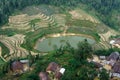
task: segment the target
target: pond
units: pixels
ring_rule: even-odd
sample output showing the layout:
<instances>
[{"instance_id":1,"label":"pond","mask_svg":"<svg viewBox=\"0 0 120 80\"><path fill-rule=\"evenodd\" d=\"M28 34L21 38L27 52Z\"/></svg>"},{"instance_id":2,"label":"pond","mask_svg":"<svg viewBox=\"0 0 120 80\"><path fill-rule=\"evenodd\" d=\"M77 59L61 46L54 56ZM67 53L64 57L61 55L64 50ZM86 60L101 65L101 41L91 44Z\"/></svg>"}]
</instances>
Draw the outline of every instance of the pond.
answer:
<instances>
[{"instance_id":1,"label":"pond","mask_svg":"<svg viewBox=\"0 0 120 80\"><path fill-rule=\"evenodd\" d=\"M36 45L36 49L42 52L46 52L54 50L54 46L55 47L59 48L61 45L65 45L67 41L68 42L70 43L72 47L77 48L77 44L81 41L84 41L82 40L87 39L90 44L94 44L96 42L94 41L96 40L92 39L86 37L78 36L63 36L59 37L47 38L42 41L38 41Z\"/></svg>"}]
</instances>

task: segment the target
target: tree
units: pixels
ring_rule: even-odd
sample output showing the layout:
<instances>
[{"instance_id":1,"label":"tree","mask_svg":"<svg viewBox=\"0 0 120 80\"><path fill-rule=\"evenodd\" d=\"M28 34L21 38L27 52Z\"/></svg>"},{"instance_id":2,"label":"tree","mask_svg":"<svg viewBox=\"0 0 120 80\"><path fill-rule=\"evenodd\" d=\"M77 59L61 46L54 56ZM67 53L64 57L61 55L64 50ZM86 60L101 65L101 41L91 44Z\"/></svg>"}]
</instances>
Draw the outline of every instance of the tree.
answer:
<instances>
[{"instance_id":1,"label":"tree","mask_svg":"<svg viewBox=\"0 0 120 80\"><path fill-rule=\"evenodd\" d=\"M74 56L75 58L81 61L88 59L87 58L92 56L92 53L93 51L91 46L86 39L83 41L78 43L78 48L75 53Z\"/></svg>"},{"instance_id":2,"label":"tree","mask_svg":"<svg viewBox=\"0 0 120 80\"><path fill-rule=\"evenodd\" d=\"M103 69L102 70L100 73L100 80L109 80L109 74L105 72L107 71Z\"/></svg>"}]
</instances>

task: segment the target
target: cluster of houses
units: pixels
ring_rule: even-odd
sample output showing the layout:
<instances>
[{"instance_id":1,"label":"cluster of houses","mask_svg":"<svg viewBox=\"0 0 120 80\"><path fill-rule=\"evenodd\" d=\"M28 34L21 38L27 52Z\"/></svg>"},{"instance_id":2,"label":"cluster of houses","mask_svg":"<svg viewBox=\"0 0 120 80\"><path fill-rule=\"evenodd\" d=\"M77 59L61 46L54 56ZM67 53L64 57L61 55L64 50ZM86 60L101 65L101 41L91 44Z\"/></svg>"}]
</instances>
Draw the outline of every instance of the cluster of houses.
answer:
<instances>
[{"instance_id":1,"label":"cluster of houses","mask_svg":"<svg viewBox=\"0 0 120 80\"><path fill-rule=\"evenodd\" d=\"M40 72L39 75L40 80L60 80L65 71L65 68L61 68L61 66L54 62L50 62L52 63L49 63L48 67L46 68L46 72Z\"/></svg>"},{"instance_id":2,"label":"cluster of houses","mask_svg":"<svg viewBox=\"0 0 120 80\"><path fill-rule=\"evenodd\" d=\"M39 76L40 80L60 80L65 71L65 68L62 68L61 66L54 62L50 62L52 63L49 63L48 67L47 67L45 72L40 72L38 76ZM29 61L30 60L20 60L18 61L13 61L11 64L11 69L13 73L13 75L17 76L18 75L23 74L25 72L30 70Z\"/></svg>"},{"instance_id":3,"label":"cluster of houses","mask_svg":"<svg viewBox=\"0 0 120 80\"><path fill-rule=\"evenodd\" d=\"M99 57L94 55L93 58L94 59L88 59L88 61L93 63L94 64L96 68L101 69L103 68L106 69L109 74L110 78L115 78L113 77L119 78L115 80L120 80L120 56L119 52L114 52L112 53L108 56L99 56Z\"/></svg>"}]
</instances>

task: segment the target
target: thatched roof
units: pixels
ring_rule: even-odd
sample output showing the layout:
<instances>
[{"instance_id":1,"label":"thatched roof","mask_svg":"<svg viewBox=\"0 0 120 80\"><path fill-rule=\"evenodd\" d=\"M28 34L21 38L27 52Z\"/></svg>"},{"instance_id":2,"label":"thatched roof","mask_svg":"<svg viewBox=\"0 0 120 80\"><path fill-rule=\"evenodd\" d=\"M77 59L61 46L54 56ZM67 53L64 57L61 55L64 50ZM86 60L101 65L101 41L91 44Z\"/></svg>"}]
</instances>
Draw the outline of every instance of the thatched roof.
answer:
<instances>
[{"instance_id":1,"label":"thatched roof","mask_svg":"<svg viewBox=\"0 0 120 80\"><path fill-rule=\"evenodd\" d=\"M113 67L112 69L114 73L120 73L120 62L116 62Z\"/></svg>"},{"instance_id":2,"label":"thatched roof","mask_svg":"<svg viewBox=\"0 0 120 80\"><path fill-rule=\"evenodd\" d=\"M59 70L60 67L57 63L53 62L52 62L50 63L49 64L46 70L46 72L52 71L50 72L56 72L58 68Z\"/></svg>"},{"instance_id":3,"label":"thatched roof","mask_svg":"<svg viewBox=\"0 0 120 80\"><path fill-rule=\"evenodd\" d=\"M48 73L44 72L40 72L39 75L40 80L50 80L49 76L48 78Z\"/></svg>"},{"instance_id":4,"label":"thatched roof","mask_svg":"<svg viewBox=\"0 0 120 80\"><path fill-rule=\"evenodd\" d=\"M108 62L109 61L112 60L116 60L115 61L119 59L119 54L120 56L119 52L114 52L112 53L111 54L111 55L107 57Z\"/></svg>"}]
</instances>

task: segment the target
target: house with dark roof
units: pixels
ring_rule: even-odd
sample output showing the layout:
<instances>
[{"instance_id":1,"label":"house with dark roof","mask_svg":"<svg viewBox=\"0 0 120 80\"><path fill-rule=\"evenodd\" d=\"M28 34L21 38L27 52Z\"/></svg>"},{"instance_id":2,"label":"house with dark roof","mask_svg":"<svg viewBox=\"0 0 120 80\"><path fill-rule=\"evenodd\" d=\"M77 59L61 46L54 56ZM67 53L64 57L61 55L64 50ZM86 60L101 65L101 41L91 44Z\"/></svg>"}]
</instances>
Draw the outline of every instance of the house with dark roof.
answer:
<instances>
[{"instance_id":1,"label":"house with dark roof","mask_svg":"<svg viewBox=\"0 0 120 80\"><path fill-rule=\"evenodd\" d=\"M56 71L54 79L55 77L55 80L60 80L65 71L65 68L60 68L60 70L58 71Z\"/></svg>"},{"instance_id":2,"label":"house with dark roof","mask_svg":"<svg viewBox=\"0 0 120 80\"><path fill-rule=\"evenodd\" d=\"M15 61L11 63L11 70L16 74L14 75L19 74L23 73L24 70L23 65L22 63L18 61Z\"/></svg>"},{"instance_id":3,"label":"house with dark roof","mask_svg":"<svg viewBox=\"0 0 120 80\"><path fill-rule=\"evenodd\" d=\"M60 80L62 76L63 75L59 72L56 72L54 78L56 80Z\"/></svg>"},{"instance_id":4,"label":"house with dark roof","mask_svg":"<svg viewBox=\"0 0 120 80\"><path fill-rule=\"evenodd\" d=\"M112 68L112 76L120 78L120 62L116 62Z\"/></svg>"},{"instance_id":5,"label":"house with dark roof","mask_svg":"<svg viewBox=\"0 0 120 80\"><path fill-rule=\"evenodd\" d=\"M40 72L39 75L40 79L43 80L60 80L65 71L65 68L61 68L60 65L56 64L58 63L52 62L50 63L49 64L47 68L46 67L46 72Z\"/></svg>"},{"instance_id":6,"label":"house with dark roof","mask_svg":"<svg viewBox=\"0 0 120 80\"><path fill-rule=\"evenodd\" d=\"M116 62L118 61L120 55L119 52L114 52L110 54L111 55L107 57L107 61L109 61L109 65L113 66L115 63Z\"/></svg>"},{"instance_id":7,"label":"house with dark roof","mask_svg":"<svg viewBox=\"0 0 120 80\"><path fill-rule=\"evenodd\" d=\"M118 38L111 40L110 43L112 46L120 48L120 38Z\"/></svg>"},{"instance_id":8,"label":"house with dark roof","mask_svg":"<svg viewBox=\"0 0 120 80\"><path fill-rule=\"evenodd\" d=\"M26 73L27 70L28 72L30 68L29 61L30 60L20 60L20 61L23 65L23 69Z\"/></svg>"},{"instance_id":9,"label":"house with dark roof","mask_svg":"<svg viewBox=\"0 0 120 80\"><path fill-rule=\"evenodd\" d=\"M46 72L50 73L53 72L54 72L54 73L60 69L60 67L57 63L53 62L52 62L50 63L49 64L47 68L46 67Z\"/></svg>"},{"instance_id":10,"label":"house with dark roof","mask_svg":"<svg viewBox=\"0 0 120 80\"><path fill-rule=\"evenodd\" d=\"M120 55L119 52L114 52L110 54L111 55L107 57L108 62L109 61L114 60L112 61L117 61L118 60Z\"/></svg>"},{"instance_id":11,"label":"house with dark roof","mask_svg":"<svg viewBox=\"0 0 120 80\"><path fill-rule=\"evenodd\" d=\"M40 80L50 80L50 79L47 72L40 72L39 75Z\"/></svg>"},{"instance_id":12,"label":"house with dark roof","mask_svg":"<svg viewBox=\"0 0 120 80\"><path fill-rule=\"evenodd\" d=\"M12 71L16 74L21 74L29 70L30 68L29 64L29 60L22 60L18 61L14 61L10 64L12 65L10 66Z\"/></svg>"}]
</instances>

